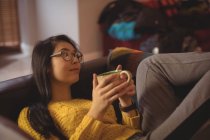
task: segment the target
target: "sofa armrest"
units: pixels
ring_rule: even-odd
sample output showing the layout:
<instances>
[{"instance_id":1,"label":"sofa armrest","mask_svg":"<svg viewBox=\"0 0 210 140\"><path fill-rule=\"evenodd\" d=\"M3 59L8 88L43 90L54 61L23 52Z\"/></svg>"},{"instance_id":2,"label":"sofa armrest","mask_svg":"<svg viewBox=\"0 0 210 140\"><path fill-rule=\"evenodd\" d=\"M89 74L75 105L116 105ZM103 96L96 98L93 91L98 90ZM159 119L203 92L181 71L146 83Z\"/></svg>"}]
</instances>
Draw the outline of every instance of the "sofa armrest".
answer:
<instances>
[{"instance_id":1,"label":"sofa armrest","mask_svg":"<svg viewBox=\"0 0 210 140\"><path fill-rule=\"evenodd\" d=\"M35 99L36 87L33 81L32 75L28 75L24 76L8 80L0 82L0 115L1 115L15 122L20 111L23 107L29 105L29 103L32 103Z\"/></svg>"}]
</instances>

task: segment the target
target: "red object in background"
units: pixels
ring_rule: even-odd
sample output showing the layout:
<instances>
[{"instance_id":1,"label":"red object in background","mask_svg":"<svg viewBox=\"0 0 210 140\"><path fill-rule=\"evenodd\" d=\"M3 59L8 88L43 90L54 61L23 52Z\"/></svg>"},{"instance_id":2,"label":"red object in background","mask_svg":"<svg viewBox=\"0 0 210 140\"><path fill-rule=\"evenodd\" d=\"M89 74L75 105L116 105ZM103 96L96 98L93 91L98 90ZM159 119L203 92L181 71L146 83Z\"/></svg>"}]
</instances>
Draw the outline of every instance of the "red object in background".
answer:
<instances>
[{"instance_id":1,"label":"red object in background","mask_svg":"<svg viewBox=\"0 0 210 140\"><path fill-rule=\"evenodd\" d=\"M206 52L207 50L209 53L210 49L210 29L202 29L194 31L195 38L197 39L198 43L202 49L202 51Z\"/></svg>"},{"instance_id":2,"label":"red object in background","mask_svg":"<svg viewBox=\"0 0 210 140\"><path fill-rule=\"evenodd\" d=\"M103 47L103 52L104 56L108 55L110 50L111 50L117 47L126 47L139 50L140 46L141 43L151 36L152 35L147 35L143 34L140 39L127 41L123 41L113 38L106 33L106 26L101 24L100 26L102 35ZM163 10L167 17L169 17L169 18L178 14L177 4L181 1L173 0L160 0L162 1L154 0L135 0L145 6L156 9L155 8ZM200 30L195 30L194 33L195 37L197 40L199 45L202 49L204 51L210 51L210 29L205 29L207 28Z\"/></svg>"},{"instance_id":3,"label":"red object in background","mask_svg":"<svg viewBox=\"0 0 210 140\"><path fill-rule=\"evenodd\" d=\"M165 14L169 17L173 16L177 14L178 14L178 12L176 8L176 4L180 1L174 0L159 0L161 1L155 0L137 0L138 2L147 7L152 8L158 9L163 8L165 12Z\"/></svg>"},{"instance_id":4,"label":"red object in background","mask_svg":"<svg viewBox=\"0 0 210 140\"><path fill-rule=\"evenodd\" d=\"M159 4L158 0L137 0L138 2L147 7L154 8L159 8Z\"/></svg>"}]
</instances>

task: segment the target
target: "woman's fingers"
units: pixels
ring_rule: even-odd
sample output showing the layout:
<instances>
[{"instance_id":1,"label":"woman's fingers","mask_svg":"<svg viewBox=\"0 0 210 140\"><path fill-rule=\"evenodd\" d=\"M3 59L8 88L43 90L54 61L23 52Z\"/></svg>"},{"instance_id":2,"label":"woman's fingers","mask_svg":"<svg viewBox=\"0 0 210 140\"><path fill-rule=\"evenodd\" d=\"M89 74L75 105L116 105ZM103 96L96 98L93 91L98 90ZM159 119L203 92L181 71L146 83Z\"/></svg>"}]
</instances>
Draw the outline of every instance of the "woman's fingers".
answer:
<instances>
[{"instance_id":1,"label":"woman's fingers","mask_svg":"<svg viewBox=\"0 0 210 140\"><path fill-rule=\"evenodd\" d=\"M117 78L117 75L115 74L113 74L105 77L104 77L103 81L102 81L98 84L100 88L102 88L108 85L109 84L114 82L116 80L113 80Z\"/></svg>"},{"instance_id":2,"label":"woman's fingers","mask_svg":"<svg viewBox=\"0 0 210 140\"><path fill-rule=\"evenodd\" d=\"M123 83L124 82L126 81L119 79L117 79L113 81L108 84L107 85L103 87L103 91L106 92L108 92L117 86Z\"/></svg>"},{"instance_id":3,"label":"woman's fingers","mask_svg":"<svg viewBox=\"0 0 210 140\"><path fill-rule=\"evenodd\" d=\"M132 79L131 83L127 89L127 93L126 94L130 96L132 96L136 94L136 86L134 85L134 81Z\"/></svg>"},{"instance_id":4,"label":"woman's fingers","mask_svg":"<svg viewBox=\"0 0 210 140\"><path fill-rule=\"evenodd\" d=\"M115 94L109 98L109 99L111 103L118 99L120 97L126 94L126 92L121 92L117 94Z\"/></svg>"},{"instance_id":5,"label":"woman's fingers","mask_svg":"<svg viewBox=\"0 0 210 140\"><path fill-rule=\"evenodd\" d=\"M132 90L127 91L126 94L126 95L130 96L134 96L136 93L136 91L132 89Z\"/></svg>"},{"instance_id":6,"label":"woman's fingers","mask_svg":"<svg viewBox=\"0 0 210 140\"><path fill-rule=\"evenodd\" d=\"M105 98L110 98L115 95L119 96L119 95L127 93L126 92L126 90L122 90L128 86L128 83L126 82L124 82L119 85L112 88L107 92L105 96L107 97Z\"/></svg>"},{"instance_id":7,"label":"woman's fingers","mask_svg":"<svg viewBox=\"0 0 210 140\"><path fill-rule=\"evenodd\" d=\"M102 87L104 88L100 90L102 91L101 93L105 95L103 96L107 96L104 98L110 98L110 97L120 93L121 96L121 92L123 94L127 94L131 96L135 94L135 85L133 84L134 82L132 79L130 83L125 82L127 81L125 80L118 79L120 80L116 80L109 84L104 87Z\"/></svg>"}]
</instances>

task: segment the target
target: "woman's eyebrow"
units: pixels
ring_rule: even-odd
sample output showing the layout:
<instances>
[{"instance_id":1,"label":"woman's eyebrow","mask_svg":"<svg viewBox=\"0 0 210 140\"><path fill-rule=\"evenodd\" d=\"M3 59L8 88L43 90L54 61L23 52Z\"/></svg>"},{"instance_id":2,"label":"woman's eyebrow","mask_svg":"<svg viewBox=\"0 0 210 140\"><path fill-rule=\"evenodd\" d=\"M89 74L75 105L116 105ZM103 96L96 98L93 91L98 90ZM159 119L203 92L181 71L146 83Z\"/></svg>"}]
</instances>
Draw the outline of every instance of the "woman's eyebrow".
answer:
<instances>
[{"instance_id":1,"label":"woman's eyebrow","mask_svg":"<svg viewBox=\"0 0 210 140\"><path fill-rule=\"evenodd\" d=\"M68 48L62 48L59 50L63 50L70 51Z\"/></svg>"},{"instance_id":2,"label":"woman's eyebrow","mask_svg":"<svg viewBox=\"0 0 210 140\"><path fill-rule=\"evenodd\" d=\"M59 51L63 50L75 53L77 51L75 49L71 51L71 50L67 48L63 48L59 50Z\"/></svg>"},{"instance_id":3,"label":"woman's eyebrow","mask_svg":"<svg viewBox=\"0 0 210 140\"><path fill-rule=\"evenodd\" d=\"M73 52L76 52L75 48L74 50L71 50L67 48L61 48L63 49L59 49L61 50Z\"/></svg>"}]
</instances>

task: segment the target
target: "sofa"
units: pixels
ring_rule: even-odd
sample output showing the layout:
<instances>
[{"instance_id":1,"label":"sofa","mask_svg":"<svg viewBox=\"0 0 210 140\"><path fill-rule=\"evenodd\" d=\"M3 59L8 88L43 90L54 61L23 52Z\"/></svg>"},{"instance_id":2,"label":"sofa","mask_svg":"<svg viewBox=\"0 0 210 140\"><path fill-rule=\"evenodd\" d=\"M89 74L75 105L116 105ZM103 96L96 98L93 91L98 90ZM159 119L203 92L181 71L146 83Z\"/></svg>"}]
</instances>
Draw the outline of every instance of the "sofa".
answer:
<instances>
[{"instance_id":1,"label":"sofa","mask_svg":"<svg viewBox=\"0 0 210 140\"><path fill-rule=\"evenodd\" d=\"M83 98L91 100L92 96L92 74L95 73L99 74L109 70L115 69L118 64L121 64L124 69L131 71L135 83L135 77L137 68L139 63L145 58L152 55L148 53L144 53L140 51L133 51L121 50L114 52L110 53L110 55L105 57L99 58L89 61L83 63L81 69L79 82L78 82L72 86L72 96L75 98ZM16 125L18 115L22 108L31 104L36 101L37 93L37 88L34 82L32 75L28 75L20 77L0 82L0 116L10 121ZM208 133L210 129L210 121L208 121L206 125L197 133L195 135L194 139L202 140L206 137L210 138ZM119 123L121 122L121 115L118 102L117 101L113 103ZM0 121L1 123L1 118Z\"/></svg>"}]
</instances>

